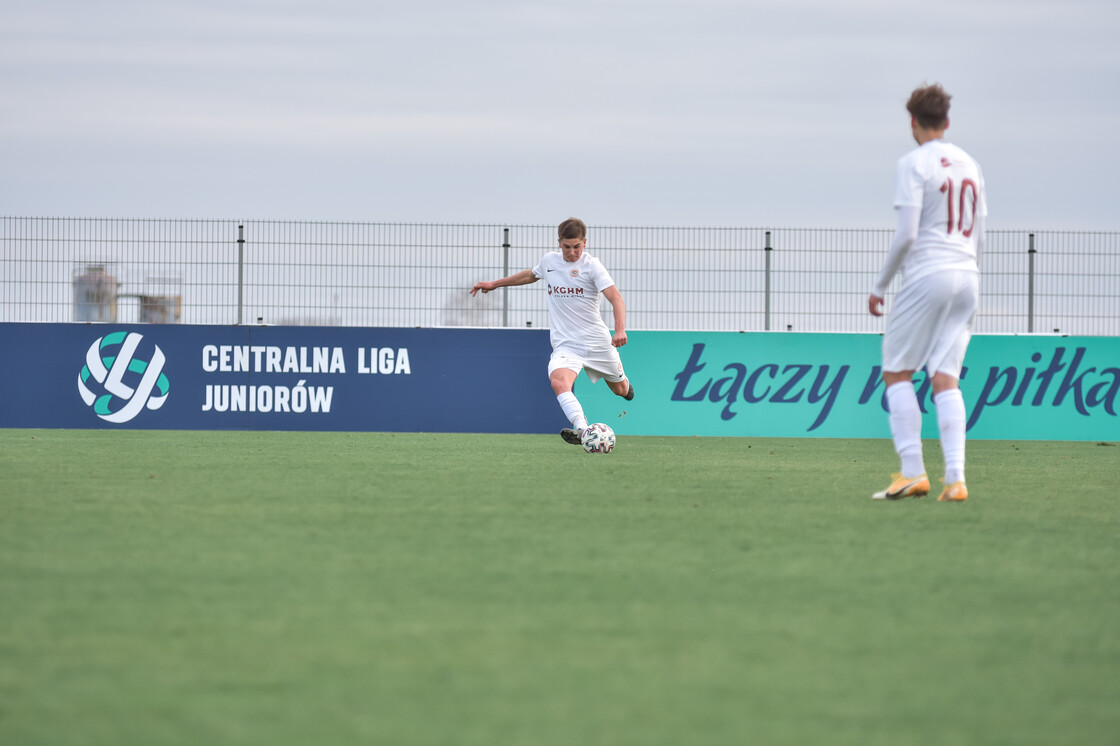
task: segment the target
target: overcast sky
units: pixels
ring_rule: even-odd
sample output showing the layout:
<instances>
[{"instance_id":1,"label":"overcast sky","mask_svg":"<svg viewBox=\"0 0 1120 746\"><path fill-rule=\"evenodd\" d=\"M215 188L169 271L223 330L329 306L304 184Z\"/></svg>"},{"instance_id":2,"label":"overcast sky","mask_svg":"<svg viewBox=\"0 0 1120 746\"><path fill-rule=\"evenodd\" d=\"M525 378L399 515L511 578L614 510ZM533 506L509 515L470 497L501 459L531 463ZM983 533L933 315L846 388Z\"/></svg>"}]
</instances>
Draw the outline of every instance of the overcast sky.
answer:
<instances>
[{"instance_id":1,"label":"overcast sky","mask_svg":"<svg viewBox=\"0 0 1120 746\"><path fill-rule=\"evenodd\" d=\"M1115 0L944 0L919 3L902 0L575 0L552 2L411 0L2 0L0 18L0 216L209 218L553 224L572 214L599 225L802 227L893 227L893 165L912 145L904 103L914 86L939 81L954 95L948 138L972 153L985 170L993 229L1120 230L1120 95L1120 3Z\"/></svg>"}]
</instances>

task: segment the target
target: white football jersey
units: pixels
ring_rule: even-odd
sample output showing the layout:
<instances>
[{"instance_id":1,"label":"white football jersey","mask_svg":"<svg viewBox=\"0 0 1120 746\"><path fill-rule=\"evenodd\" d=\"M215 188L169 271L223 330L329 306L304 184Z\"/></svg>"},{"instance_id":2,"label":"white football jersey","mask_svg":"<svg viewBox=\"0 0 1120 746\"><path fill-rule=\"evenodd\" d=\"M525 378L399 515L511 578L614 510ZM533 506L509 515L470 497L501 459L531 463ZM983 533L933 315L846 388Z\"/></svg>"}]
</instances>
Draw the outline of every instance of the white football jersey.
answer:
<instances>
[{"instance_id":1,"label":"white football jersey","mask_svg":"<svg viewBox=\"0 0 1120 746\"><path fill-rule=\"evenodd\" d=\"M984 183L980 167L963 149L942 140L931 140L901 158L897 166L895 207L918 206L922 208L917 238L904 260L901 268L904 281L945 269L960 269L977 271L977 216L988 216Z\"/></svg>"},{"instance_id":2,"label":"white football jersey","mask_svg":"<svg viewBox=\"0 0 1120 746\"><path fill-rule=\"evenodd\" d=\"M584 251L577 262L567 263L559 251L547 253L532 271L535 276L546 283L548 308L550 313L550 341L554 348L564 345L573 345L579 348L609 347L611 342L610 332L600 314L600 293L615 284L601 262Z\"/></svg>"}]
</instances>

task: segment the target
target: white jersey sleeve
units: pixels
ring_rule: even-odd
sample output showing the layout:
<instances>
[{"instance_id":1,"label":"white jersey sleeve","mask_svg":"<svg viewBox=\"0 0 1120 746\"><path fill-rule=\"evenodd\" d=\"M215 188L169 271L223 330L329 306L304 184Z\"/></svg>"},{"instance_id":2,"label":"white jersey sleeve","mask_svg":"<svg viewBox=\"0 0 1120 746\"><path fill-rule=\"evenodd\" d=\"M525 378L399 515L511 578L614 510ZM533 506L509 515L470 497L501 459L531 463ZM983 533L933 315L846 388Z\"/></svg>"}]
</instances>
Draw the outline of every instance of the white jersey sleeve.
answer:
<instances>
[{"instance_id":1,"label":"white jersey sleeve","mask_svg":"<svg viewBox=\"0 0 1120 746\"><path fill-rule=\"evenodd\" d=\"M921 214L921 205L898 205L897 209L898 219L897 227L889 250L872 290L872 294L881 298L885 297L889 284L899 269L912 247L917 237Z\"/></svg>"}]
</instances>

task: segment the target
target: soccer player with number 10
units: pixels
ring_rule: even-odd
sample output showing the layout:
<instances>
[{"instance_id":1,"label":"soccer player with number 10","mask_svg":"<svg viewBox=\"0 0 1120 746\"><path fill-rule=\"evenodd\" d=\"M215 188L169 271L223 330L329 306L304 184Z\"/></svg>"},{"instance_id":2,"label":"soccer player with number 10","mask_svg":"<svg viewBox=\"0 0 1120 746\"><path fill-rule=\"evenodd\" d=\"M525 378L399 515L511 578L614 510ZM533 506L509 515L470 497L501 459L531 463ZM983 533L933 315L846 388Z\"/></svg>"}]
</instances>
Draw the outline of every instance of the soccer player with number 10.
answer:
<instances>
[{"instance_id":1,"label":"soccer player with number 10","mask_svg":"<svg viewBox=\"0 0 1120 746\"><path fill-rule=\"evenodd\" d=\"M902 282L887 319L882 348L882 366L893 442L901 460L901 469L887 489L873 494L873 499L893 500L926 495L931 490L922 455L921 412L911 377L924 366L931 382L945 464L944 486L939 501L963 502L968 496L964 473L966 416L959 380L977 306L979 290L979 260L984 244L984 224L987 213L984 183L979 164L962 149L942 139L949 124L949 96L939 84L914 89L906 106L911 116L911 130L918 147L898 160L894 204L899 222L889 250L868 300L870 314L882 317L884 297L894 275L901 270Z\"/></svg>"}]
</instances>

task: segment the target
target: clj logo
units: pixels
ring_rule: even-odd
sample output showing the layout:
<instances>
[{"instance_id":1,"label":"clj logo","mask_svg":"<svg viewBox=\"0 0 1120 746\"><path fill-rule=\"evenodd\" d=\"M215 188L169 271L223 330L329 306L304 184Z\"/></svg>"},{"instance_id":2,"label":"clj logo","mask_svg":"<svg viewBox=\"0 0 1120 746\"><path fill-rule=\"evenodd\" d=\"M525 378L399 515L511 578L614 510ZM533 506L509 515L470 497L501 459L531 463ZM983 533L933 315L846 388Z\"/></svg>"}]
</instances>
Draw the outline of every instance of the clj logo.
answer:
<instances>
[{"instance_id":1,"label":"clj logo","mask_svg":"<svg viewBox=\"0 0 1120 746\"><path fill-rule=\"evenodd\" d=\"M124 423L133 419L146 407L151 410L159 409L166 401L169 390L169 381L163 373L165 357L158 346L151 345L150 359L146 361L135 355L143 337L137 333L115 332L95 340L87 351L85 363L78 377L78 390L84 402L103 420L113 423Z\"/></svg>"}]
</instances>

